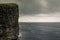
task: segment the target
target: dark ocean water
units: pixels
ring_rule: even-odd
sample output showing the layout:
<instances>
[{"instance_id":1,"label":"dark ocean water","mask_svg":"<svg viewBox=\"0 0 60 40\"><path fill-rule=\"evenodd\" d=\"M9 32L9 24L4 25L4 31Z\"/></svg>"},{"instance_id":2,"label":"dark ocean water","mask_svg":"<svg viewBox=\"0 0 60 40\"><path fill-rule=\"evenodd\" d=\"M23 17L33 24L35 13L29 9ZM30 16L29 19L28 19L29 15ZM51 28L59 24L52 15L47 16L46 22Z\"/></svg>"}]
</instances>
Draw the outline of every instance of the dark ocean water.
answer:
<instances>
[{"instance_id":1,"label":"dark ocean water","mask_svg":"<svg viewBox=\"0 0 60 40\"><path fill-rule=\"evenodd\" d=\"M60 23L53 22L55 23L49 22L51 23L19 23L20 30L21 36L20 35L19 40L60 40Z\"/></svg>"}]
</instances>

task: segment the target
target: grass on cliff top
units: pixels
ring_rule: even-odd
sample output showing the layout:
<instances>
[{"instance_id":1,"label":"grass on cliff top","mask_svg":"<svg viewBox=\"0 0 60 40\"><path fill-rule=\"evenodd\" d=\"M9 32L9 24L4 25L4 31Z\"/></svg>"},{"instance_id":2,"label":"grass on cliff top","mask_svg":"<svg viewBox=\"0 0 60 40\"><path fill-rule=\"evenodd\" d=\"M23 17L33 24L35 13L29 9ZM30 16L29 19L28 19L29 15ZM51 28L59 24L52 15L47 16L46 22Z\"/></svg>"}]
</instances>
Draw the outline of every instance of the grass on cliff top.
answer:
<instances>
[{"instance_id":1,"label":"grass on cliff top","mask_svg":"<svg viewBox=\"0 0 60 40\"><path fill-rule=\"evenodd\" d=\"M6 7L12 7L19 6L17 4L13 3L1 3L0 6L4 7L8 6Z\"/></svg>"}]
</instances>

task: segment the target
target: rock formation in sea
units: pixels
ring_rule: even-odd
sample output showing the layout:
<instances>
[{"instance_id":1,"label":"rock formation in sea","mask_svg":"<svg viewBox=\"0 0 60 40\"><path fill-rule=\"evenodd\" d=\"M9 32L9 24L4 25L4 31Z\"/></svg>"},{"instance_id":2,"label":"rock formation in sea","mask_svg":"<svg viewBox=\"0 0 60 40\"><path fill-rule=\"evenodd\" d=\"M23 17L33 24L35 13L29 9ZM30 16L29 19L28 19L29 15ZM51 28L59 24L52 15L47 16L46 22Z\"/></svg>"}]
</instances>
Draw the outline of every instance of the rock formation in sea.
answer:
<instances>
[{"instance_id":1,"label":"rock formation in sea","mask_svg":"<svg viewBox=\"0 0 60 40\"><path fill-rule=\"evenodd\" d=\"M5 4L0 4L0 40L16 40L18 38L19 32L18 20L19 14L18 9L18 5L14 3L3 3Z\"/></svg>"}]
</instances>

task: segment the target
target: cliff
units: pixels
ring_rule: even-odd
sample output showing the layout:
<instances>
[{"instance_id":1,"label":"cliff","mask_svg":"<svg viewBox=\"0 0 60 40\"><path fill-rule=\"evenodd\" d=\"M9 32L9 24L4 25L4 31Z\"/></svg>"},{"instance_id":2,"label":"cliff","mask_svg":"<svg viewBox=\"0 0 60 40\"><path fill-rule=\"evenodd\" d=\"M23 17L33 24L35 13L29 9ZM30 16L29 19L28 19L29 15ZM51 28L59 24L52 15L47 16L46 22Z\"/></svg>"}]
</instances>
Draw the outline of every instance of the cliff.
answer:
<instances>
[{"instance_id":1,"label":"cliff","mask_svg":"<svg viewBox=\"0 0 60 40\"><path fill-rule=\"evenodd\" d=\"M18 12L18 5L13 3L6 3L4 4L0 4L0 40L8 40L17 39L19 31L18 22L19 13Z\"/></svg>"}]
</instances>

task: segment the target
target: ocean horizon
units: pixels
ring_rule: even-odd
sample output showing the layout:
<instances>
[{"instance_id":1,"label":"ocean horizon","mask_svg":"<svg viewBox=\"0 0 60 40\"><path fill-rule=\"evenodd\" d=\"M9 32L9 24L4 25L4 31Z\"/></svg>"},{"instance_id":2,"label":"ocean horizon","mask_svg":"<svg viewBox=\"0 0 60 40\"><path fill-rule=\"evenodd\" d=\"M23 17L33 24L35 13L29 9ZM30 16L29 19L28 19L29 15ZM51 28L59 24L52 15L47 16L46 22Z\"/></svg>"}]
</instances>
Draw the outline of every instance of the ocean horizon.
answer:
<instances>
[{"instance_id":1,"label":"ocean horizon","mask_svg":"<svg viewBox=\"0 0 60 40\"><path fill-rule=\"evenodd\" d=\"M60 22L20 22L19 25L20 32L19 32L21 36L20 38L19 36L20 40L60 40Z\"/></svg>"}]
</instances>

